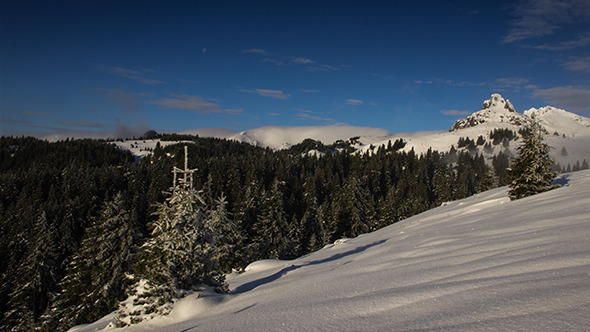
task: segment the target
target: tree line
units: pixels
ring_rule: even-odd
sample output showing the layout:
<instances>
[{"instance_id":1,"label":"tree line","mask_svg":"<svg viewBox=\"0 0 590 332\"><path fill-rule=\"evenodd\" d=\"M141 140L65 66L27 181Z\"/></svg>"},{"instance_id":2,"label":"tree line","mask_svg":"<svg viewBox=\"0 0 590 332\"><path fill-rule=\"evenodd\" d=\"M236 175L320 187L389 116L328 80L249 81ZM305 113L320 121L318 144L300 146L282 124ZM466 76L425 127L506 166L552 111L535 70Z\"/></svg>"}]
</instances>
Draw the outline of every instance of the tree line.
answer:
<instances>
[{"instance_id":1,"label":"tree line","mask_svg":"<svg viewBox=\"0 0 590 332\"><path fill-rule=\"evenodd\" d=\"M252 261L269 258L291 259L319 249L340 238L351 237L383 227L454 199L459 199L505 183L502 179L503 169L487 167L483 156L458 151L443 153L429 150L425 155L402 151L403 140L372 148L370 153L355 153L353 139L328 145L309 139L287 150L276 151L227 140L192 136L183 138L186 142L165 147L156 146L153 154L136 163L131 154L106 141L94 140L69 140L52 143L27 137L1 137L0 142L0 220L1 224L0 255L1 286L0 290L1 328L5 330L65 330L74 325L93 321L116 309L119 301L129 295L126 291L133 280L127 277L141 270L143 256L138 254L146 244L156 243L154 229L162 215L162 207L171 197L165 193L173 183L172 167L183 167L184 146L188 146L189 168L194 169L194 185L203 201L203 213L209 221L215 219L221 234L215 240L226 248L216 259L216 269L222 273L243 269Z\"/></svg>"}]
</instances>

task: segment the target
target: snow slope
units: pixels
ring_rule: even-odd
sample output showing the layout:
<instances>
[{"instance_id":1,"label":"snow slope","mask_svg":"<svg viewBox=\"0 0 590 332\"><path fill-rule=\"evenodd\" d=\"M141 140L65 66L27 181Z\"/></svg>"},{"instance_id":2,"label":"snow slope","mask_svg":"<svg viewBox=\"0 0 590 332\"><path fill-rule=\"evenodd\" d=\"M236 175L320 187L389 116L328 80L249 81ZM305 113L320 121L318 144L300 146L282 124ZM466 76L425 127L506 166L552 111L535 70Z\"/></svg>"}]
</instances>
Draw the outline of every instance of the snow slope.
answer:
<instances>
[{"instance_id":1,"label":"snow slope","mask_svg":"<svg viewBox=\"0 0 590 332\"><path fill-rule=\"evenodd\" d=\"M304 257L290 261L265 260L251 264L245 273L232 276L228 279L232 293L223 295L206 292L203 298L192 295L177 302L170 316L143 323L124 330L133 331L329 331L501 330L580 331L590 328L590 181L590 170L560 175L561 188L516 201L508 200L506 186L465 199L448 203L375 232L344 240ZM74 331L91 331L105 327L113 316L91 325L76 327Z\"/></svg>"},{"instance_id":2,"label":"snow slope","mask_svg":"<svg viewBox=\"0 0 590 332\"><path fill-rule=\"evenodd\" d=\"M308 138L321 141L326 144L330 144L338 140L346 140L352 137L358 136L362 136L364 141L379 141L392 135L387 130L375 128L338 125L339 126L305 126L297 127L275 126L268 126L242 132L228 138L231 139L273 149L284 149L299 143Z\"/></svg>"},{"instance_id":3,"label":"snow slope","mask_svg":"<svg viewBox=\"0 0 590 332\"><path fill-rule=\"evenodd\" d=\"M491 142L489 135L494 129L509 129L517 135L516 139L509 142L509 146L493 145L492 151L487 151L480 144L475 152L482 154L489 160L500 152L505 152L515 157L518 146L523 142L518 132L534 115L547 130L546 142L552 147L551 155L560 165L565 167L569 164L573 167L577 162L590 161L590 119L582 116L549 106L538 109L532 108L522 113L517 112L511 103L498 94L492 94L489 100L484 100L482 108L465 119L458 120L449 131L428 131L393 134L384 129L338 125L334 126L303 126L299 127L269 126L241 132L218 128L204 128L183 131L179 133L228 139L277 150L288 148L308 138L321 141L325 144L331 144L338 140L347 140L352 137L360 136L356 147L364 153L376 146L387 145L389 141L394 142L398 139L402 139L406 142L405 151L413 149L417 154L425 153L429 148L442 152L450 151L451 146L458 147L458 141L461 137L476 140L481 135L487 142ZM119 147L130 150L136 157L140 158L150 153L159 140L135 140L116 143ZM161 142L162 145L171 144L176 142Z\"/></svg>"},{"instance_id":4,"label":"snow slope","mask_svg":"<svg viewBox=\"0 0 590 332\"><path fill-rule=\"evenodd\" d=\"M394 141L401 138L408 142L404 150L408 151L412 149L419 154L426 152L430 148L446 153L453 146L457 149L459 137L468 138L475 140L481 135L486 142L490 142L489 133L496 129L509 129L519 136L506 147L499 145L494 145L491 153L486 152L483 146L478 146L476 152L490 158L500 152L507 152L511 155L516 156L517 147L523 142L518 132L526 123L530 122L533 115L537 118L541 125L547 130L546 141L552 148L551 155L561 166L573 165L577 162L581 163L585 159L590 163L590 119L582 116L549 106L538 109L532 108L521 114L516 111L511 103L498 94L492 94L490 99L483 102L482 108L465 119L459 120L453 125L450 131L437 131L394 134L380 142L370 141L370 144L377 145L387 144L389 140ZM363 150L368 150L370 146L364 145ZM561 153L564 148L567 153ZM360 141L364 143L363 137Z\"/></svg>"}]
</instances>

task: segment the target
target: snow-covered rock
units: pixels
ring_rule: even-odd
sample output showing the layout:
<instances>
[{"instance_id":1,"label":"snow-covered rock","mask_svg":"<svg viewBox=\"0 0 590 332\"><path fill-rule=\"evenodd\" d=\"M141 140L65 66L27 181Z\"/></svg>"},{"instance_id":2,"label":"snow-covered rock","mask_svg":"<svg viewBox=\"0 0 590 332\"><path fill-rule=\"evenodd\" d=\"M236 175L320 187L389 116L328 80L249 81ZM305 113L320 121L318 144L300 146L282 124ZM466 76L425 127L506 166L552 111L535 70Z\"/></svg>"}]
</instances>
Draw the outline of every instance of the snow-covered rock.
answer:
<instances>
[{"instance_id":1,"label":"snow-covered rock","mask_svg":"<svg viewBox=\"0 0 590 332\"><path fill-rule=\"evenodd\" d=\"M482 154L489 160L500 152L506 152L513 157L520 142L520 130L535 116L548 133L546 139L548 144L554 148L550 154L562 166L573 165L584 160L590 161L590 119L582 116L549 106L537 109L532 108L520 114L509 100L504 99L500 94L492 94L490 98L484 101L481 109L464 119L456 121L449 131L429 131L393 134L384 129L338 125L332 126L302 126L298 127L278 126L267 126L241 132L217 128L204 128L184 131L179 134L191 134L203 137L214 137L228 139L277 150L286 149L309 138L328 145L340 140L346 141L353 137L359 137L354 146L358 151L370 153L371 147L383 145L402 139L407 143L403 151L413 150L418 154L424 153L429 149L446 152L453 146L457 148L459 139L468 137L472 140L477 140L480 135L486 143L491 142L490 133L497 129L511 130L515 136L508 146L495 145L492 149L485 149L480 144L474 152ZM130 150L139 158L150 153L159 140L117 142L117 145ZM173 144L176 142L160 142L161 145ZM311 153L320 155L316 151Z\"/></svg>"},{"instance_id":2,"label":"snow-covered rock","mask_svg":"<svg viewBox=\"0 0 590 332\"><path fill-rule=\"evenodd\" d=\"M492 94L489 100L484 101L481 110L474 113L465 119L459 120L451 127L450 131L455 131L485 123L492 123L497 124L506 123L518 126L524 125L531 120L522 114L517 112L509 100L505 100L500 94Z\"/></svg>"},{"instance_id":3,"label":"snow-covered rock","mask_svg":"<svg viewBox=\"0 0 590 332\"><path fill-rule=\"evenodd\" d=\"M497 129L510 130L516 135L507 146L495 145L486 150L483 146L479 145L474 152L482 154L489 159L501 152L514 156L521 141L520 131L535 117L546 130L547 134L545 140L552 147L551 156L563 167L572 166L585 160L590 162L590 119L567 111L549 106L538 109L532 108L522 113L517 112L513 105L499 94L492 94L490 98L483 102L482 108L466 118L457 121L448 132L438 131L395 134L380 142L370 142L375 145L387 144L388 140L393 141L400 138L407 142L404 150L408 151L412 149L418 154L426 152L429 148L443 152L449 151L452 145L456 148L459 138L469 138L476 141L480 135L486 143L491 142L490 133Z\"/></svg>"}]
</instances>

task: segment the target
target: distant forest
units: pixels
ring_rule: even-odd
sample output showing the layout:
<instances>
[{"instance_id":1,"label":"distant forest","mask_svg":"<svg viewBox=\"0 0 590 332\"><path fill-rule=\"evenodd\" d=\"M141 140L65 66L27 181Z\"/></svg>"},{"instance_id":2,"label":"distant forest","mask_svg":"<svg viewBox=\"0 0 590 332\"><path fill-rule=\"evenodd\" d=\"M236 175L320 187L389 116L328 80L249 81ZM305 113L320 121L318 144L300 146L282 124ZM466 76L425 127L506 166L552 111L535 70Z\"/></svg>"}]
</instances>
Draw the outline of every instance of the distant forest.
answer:
<instances>
[{"instance_id":1,"label":"distant forest","mask_svg":"<svg viewBox=\"0 0 590 332\"><path fill-rule=\"evenodd\" d=\"M262 259L291 259L315 251L340 238L352 237L381 228L452 200L463 198L506 183L505 169L509 163L508 156L500 154L488 168L483 156L454 150L443 153L429 151L422 155L401 151L405 143L400 140L376 147L363 154L354 152L355 138L328 145L309 139L286 150L276 151L233 141L189 136L189 142L154 149L153 154L137 162L131 154L106 141L85 139L50 142L28 137L1 137L0 142L0 292L1 330L65 330L73 325L95 320L116 309L115 303L124 297L126 282L117 283L108 293L113 301L94 309L83 318L65 320L58 317L63 310L76 310L75 300L64 301L65 288L76 269L71 266L78 255L99 250L101 243L86 240L105 222L105 216L116 200L125 212L125 234L132 234L128 248L130 255L150 237L149 225L156 219L155 205L163 202L173 180L172 167L184 168L184 146L188 145L190 169L196 169L194 183L209 208L223 195L227 202L227 214L239 228L240 240L231 244L232 253L218 263L223 273L243 269L251 262ZM131 262L125 261L115 271L121 277L130 272ZM113 234L123 233L121 229L110 229ZM120 251L112 250L112 255L119 255Z\"/></svg>"}]
</instances>

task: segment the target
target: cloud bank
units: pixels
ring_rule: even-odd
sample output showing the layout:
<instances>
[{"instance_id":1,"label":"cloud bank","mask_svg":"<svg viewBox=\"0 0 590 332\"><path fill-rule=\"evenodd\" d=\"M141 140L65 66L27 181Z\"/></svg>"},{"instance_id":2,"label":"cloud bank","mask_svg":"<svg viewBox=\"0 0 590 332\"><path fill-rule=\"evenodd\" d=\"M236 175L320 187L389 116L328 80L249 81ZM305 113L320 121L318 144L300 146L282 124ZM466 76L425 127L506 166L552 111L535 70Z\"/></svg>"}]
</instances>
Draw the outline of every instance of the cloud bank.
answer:
<instances>
[{"instance_id":1,"label":"cloud bank","mask_svg":"<svg viewBox=\"0 0 590 332\"><path fill-rule=\"evenodd\" d=\"M514 8L512 14L516 17L510 23L508 33L501 39L502 43L512 43L534 38L543 37L552 35L563 26L567 24L586 22L590 21L590 2L586 0L528 0L520 1ZM580 44L588 43L588 34L580 36L577 40L562 43L556 47L566 49L574 47L579 47ZM547 49L552 46L541 46Z\"/></svg>"},{"instance_id":2,"label":"cloud bank","mask_svg":"<svg viewBox=\"0 0 590 332\"><path fill-rule=\"evenodd\" d=\"M156 85L163 84L166 82L154 79L149 77L154 71L150 69L145 68L137 70L120 67L114 66L104 65L99 67L108 73L131 79L137 82L149 85Z\"/></svg>"},{"instance_id":3,"label":"cloud bank","mask_svg":"<svg viewBox=\"0 0 590 332\"><path fill-rule=\"evenodd\" d=\"M171 94L171 98L165 98L153 101L150 103L169 109L181 109L193 111L203 114L222 113L227 113L234 114L241 113L243 109L222 109L220 105L209 101L200 96L187 95L185 94L181 95Z\"/></svg>"},{"instance_id":4,"label":"cloud bank","mask_svg":"<svg viewBox=\"0 0 590 332\"><path fill-rule=\"evenodd\" d=\"M545 89L535 89L532 94L533 97L542 99L548 102L553 106L563 108L570 111L577 111L583 113L590 114L590 89L570 86L566 86L562 87L557 87Z\"/></svg>"},{"instance_id":5,"label":"cloud bank","mask_svg":"<svg viewBox=\"0 0 590 332\"><path fill-rule=\"evenodd\" d=\"M286 94L282 91L281 90L259 89L252 89L254 90L246 89L241 89L238 91L257 94L263 97L267 97L277 99L287 99L292 96L290 94Z\"/></svg>"}]
</instances>

